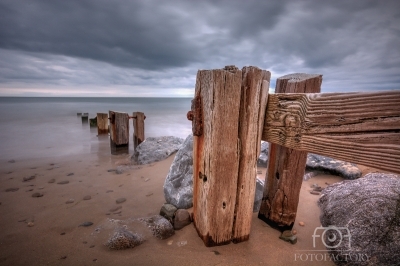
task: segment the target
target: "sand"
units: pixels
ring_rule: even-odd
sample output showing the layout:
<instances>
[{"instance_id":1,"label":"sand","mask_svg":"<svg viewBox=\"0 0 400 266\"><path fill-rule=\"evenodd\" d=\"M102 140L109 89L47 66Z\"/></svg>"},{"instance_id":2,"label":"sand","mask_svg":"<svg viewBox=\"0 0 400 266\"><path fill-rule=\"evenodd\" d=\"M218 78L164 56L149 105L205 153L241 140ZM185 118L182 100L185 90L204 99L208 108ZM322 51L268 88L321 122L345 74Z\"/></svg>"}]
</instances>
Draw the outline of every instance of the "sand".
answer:
<instances>
[{"instance_id":1,"label":"sand","mask_svg":"<svg viewBox=\"0 0 400 266\"><path fill-rule=\"evenodd\" d=\"M279 239L280 233L257 218L257 213L253 214L252 228L249 242L215 247L205 247L192 224L176 232L174 236L164 240L153 238L144 225L139 224L135 219L158 214L164 201L163 184L174 156L160 162L145 166L133 167L120 175L110 170L130 161L127 155L105 155L94 152L90 154L38 159L7 161L0 161L0 229L0 265L196 265L335 265L328 257L315 262L327 254L321 242L313 246L312 233L320 225L317 201L319 196L310 194L310 186L315 183L325 187L327 183L331 184L342 180L342 178L328 175L320 175L303 182L295 227L298 238L297 244L293 245ZM131 231L137 230L146 237L146 241L141 245L132 249L115 251L107 249L104 244L112 233L118 221L128 226ZM262 173L257 177L264 179L266 169L261 167ZM85 222L92 222L92 226L78 226ZM115 203L119 198L126 198L123 203ZM24 182L23 179L31 176L35 178ZM39 193L43 196L32 197L33 193ZM366 172L375 170L364 168ZM305 226L300 226L298 222L303 222ZM58 183L68 181L63 184Z\"/></svg>"}]
</instances>

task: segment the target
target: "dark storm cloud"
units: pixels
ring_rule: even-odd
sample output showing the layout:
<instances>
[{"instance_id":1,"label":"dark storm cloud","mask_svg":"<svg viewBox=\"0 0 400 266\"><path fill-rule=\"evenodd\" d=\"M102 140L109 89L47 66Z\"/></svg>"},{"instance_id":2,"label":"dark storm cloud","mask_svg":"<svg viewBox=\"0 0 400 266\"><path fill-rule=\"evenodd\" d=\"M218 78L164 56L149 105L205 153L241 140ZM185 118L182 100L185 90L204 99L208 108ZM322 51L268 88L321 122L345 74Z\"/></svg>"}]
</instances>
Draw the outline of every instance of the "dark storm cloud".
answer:
<instances>
[{"instance_id":1,"label":"dark storm cloud","mask_svg":"<svg viewBox=\"0 0 400 266\"><path fill-rule=\"evenodd\" d=\"M297 72L320 73L324 75L323 87L324 91L383 89L400 89L400 7L398 0L378 1L349 1L345 0L327 1L312 0L262 1L190 1L186 0L162 1L151 0L141 1L76 0L60 1L32 0L28 1L2 0L0 6L0 91L4 84L18 83L19 88L25 83L59 84L73 86L106 86L111 85L138 86L158 88L193 88L197 69L219 68L229 64L235 64L240 67L247 65L255 65L272 71L274 80L281 75Z\"/></svg>"}]
</instances>

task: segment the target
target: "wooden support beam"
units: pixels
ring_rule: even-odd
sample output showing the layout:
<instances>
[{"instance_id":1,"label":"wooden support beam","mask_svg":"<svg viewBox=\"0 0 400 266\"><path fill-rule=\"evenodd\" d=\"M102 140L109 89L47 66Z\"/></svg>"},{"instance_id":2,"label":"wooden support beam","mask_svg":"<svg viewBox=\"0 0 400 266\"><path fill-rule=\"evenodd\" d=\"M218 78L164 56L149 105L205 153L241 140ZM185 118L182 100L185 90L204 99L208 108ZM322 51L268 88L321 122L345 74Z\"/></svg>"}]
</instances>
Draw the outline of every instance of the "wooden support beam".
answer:
<instances>
[{"instance_id":1,"label":"wooden support beam","mask_svg":"<svg viewBox=\"0 0 400 266\"><path fill-rule=\"evenodd\" d=\"M233 237L232 241L236 243L248 240L250 233L253 210L257 171L257 161L260 151L261 136L264 122L264 118L268 95L270 78L270 71L262 70L256 67L243 67L242 72L241 103L240 107L239 128L240 152L239 170L236 197L235 216L233 228Z\"/></svg>"},{"instance_id":2,"label":"wooden support beam","mask_svg":"<svg viewBox=\"0 0 400 266\"><path fill-rule=\"evenodd\" d=\"M296 216L299 196L307 158L307 152L294 150L277 144L270 144L268 167L265 182L263 197L258 217L272 226L281 230L291 229L294 223ZM275 93L319 93L322 81L322 75L298 74L290 74L277 79ZM288 117L285 123L291 123L291 117ZM272 114L268 113L268 117Z\"/></svg>"},{"instance_id":3,"label":"wooden support beam","mask_svg":"<svg viewBox=\"0 0 400 266\"><path fill-rule=\"evenodd\" d=\"M400 91L385 91L383 92L343 93L304 94L270 94L268 101L267 112L263 132L263 140L285 146L293 149L311 152L323 155L396 173L400 174Z\"/></svg>"},{"instance_id":4,"label":"wooden support beam","mask_svg":"<svg viewBox=\"0 0 400 266\"><path fill-rule=\"evenodd\" d=\"M108 114L106 113L97 113L97 123L98 135L104 134L108 134L109 130L108 129Z\"/></svg>"},{"instance_id":5,"label":"wooden support beam","mask_svg":"<svg viewBox=\"0 0 400 266\"><path fill-rule=\"evenodd\" d=\"M144 121L146 117L143 112L134 112L133 115L133 123L134 133L133 138L134 144L134 148L135 150L137 146L145 140L145 134Z\"/></svg>"},{"instance_id":6,"label":"wooden support beam","mask_svg":"<svg viewBox=\"0 0 400 266\"><path fill-rule=\"evenodd\" d=\"M111 153L116 154L125 153L129 151L129 117L127 113L117 112L113 111L109 111L110 127L110 141Z\"/></svg>"}]
</instances>

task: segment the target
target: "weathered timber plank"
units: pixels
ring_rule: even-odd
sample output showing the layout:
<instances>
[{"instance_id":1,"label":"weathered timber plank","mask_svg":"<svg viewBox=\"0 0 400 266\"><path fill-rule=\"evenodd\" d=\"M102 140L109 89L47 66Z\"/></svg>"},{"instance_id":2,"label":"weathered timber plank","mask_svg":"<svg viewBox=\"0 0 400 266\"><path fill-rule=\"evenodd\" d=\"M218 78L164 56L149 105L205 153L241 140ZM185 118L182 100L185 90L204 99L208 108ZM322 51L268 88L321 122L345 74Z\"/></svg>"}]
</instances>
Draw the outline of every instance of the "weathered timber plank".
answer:
<instances>
[{"instance_id":1,"label":"weathered timber plank","mask_svg":"<svg viewBox=\"0 0 400 266\"><path fill-rule=\"evenodd\" d=\"M273 94L269 95L262 140L264 140L298 150L311 152L351 162L369 166L396 173L400 173L400 91L386 91L387 92L301 94Z\"/></svg>"},{"instance_id":2,"label":"weathered timber plank","mask_svg":"<svg viewBox=\"0 0 400 266\"><path fill-rule=\"evenodd\" d=\"M253 210L257 165L257 160L260 152L261 130L263 126L266 105L268 95L270 76L270 72L256 67L244 67L242 70L242 81L240 115L239 126L240 154L239 171L237 187L235 214L236 219L234 220L233 231L233 242L237 243L248 240L250 233Z\"/></svg>"},{"instance_id":3,"label":"weathered timber plank","mask_svg":"<svg viewBox=\"0 0 400 266\"><path fill-rule=\"evenodd\" d=\"M113 144L118 145L127 145L129 142L129 117L127 113L117 112L113 111L109 111L110 125L110 137Z\"/></svg>"},{"instance_id":4,"label":"weathered timber plank","mask_svg":"<svg viewBox=\"0 0 400 266\"><path fill-rule=\"evenodd\" d=\"M133 138L134 144L134 148L135 150L137 146L144 141L145 137L145 128L144 124L145 116L143 112L134 112L133 115L133 122L134 134Z\"/></svg>"},{"instance_id":5,"label":"weathered timber plank","mask_svg":"<svg viewBox=\"0 0 400 266\"><path fill-rule=\"evenodd\" d=\"M200 70L197 74L195 93L195 97L201 106L202 119L201 123L202 129L201 134L194 135L193 154L194 159L193 180L193 217L195 226L199 235L203 240L206 246L212 246L226 244L232 242L232 233L236 196L239 163L238 126L241 91L241 83L242 71L233 69L229 71L218 69L216 70Z\"/></svg>"},{"instance_id":6,"label":"weathered timber plank","mask_svg":"<svg viewBox=\"0 0 400 266\"><path fill-rule=\"evenodd\" d=\"M98 134L108 134L108 114L106 113L97 113L97 122Z\"/></svg>"},{"instance_id":7,"label":"weathered timber plank","mask_svg":"<svg viewBox=\"0 0 400 266\"><path fill-rule=\"evenodd\" d=\"M268 167L265 182L263 197L258 217L273 226L283 230L292 228L296 217L298 201L307 158L307 152L291 149L277 144L271 143L269 153ZM290 95L289 93L319 93L322 80L322 75L295 74L290 74L277 79L275 93L288 93L286 95ZM288 115L282 123L286 125L296 124L298 120ZM266 115L266 120L275 113L269 113L269 104L270 100L268 100Z\"/></svg>"}]
</instances>

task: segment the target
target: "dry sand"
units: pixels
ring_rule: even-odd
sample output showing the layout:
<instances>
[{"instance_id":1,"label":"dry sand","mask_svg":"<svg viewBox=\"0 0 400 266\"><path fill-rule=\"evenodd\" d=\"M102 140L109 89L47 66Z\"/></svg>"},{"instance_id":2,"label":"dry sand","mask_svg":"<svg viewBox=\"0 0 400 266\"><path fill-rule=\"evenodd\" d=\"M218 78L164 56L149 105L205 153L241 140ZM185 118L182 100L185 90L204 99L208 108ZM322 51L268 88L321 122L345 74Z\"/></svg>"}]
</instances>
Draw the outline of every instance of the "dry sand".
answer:
<instances>
[{"instance_id":1,"label":"dry sand","mask_svg":"<svg viewBox=\"0 0 400 266\"><path fill-rule=\"evenodd\" d=\"M152 237L146 228L137 224L132 219L158 214L164 201L163 184L174 156L155 164L133 168L121 174L107 171L129 160L127 155L107 156L92 153L84 155L10 162L6 161L0 162L0 229L0 265L185 265L335 265L328 257L322 261L315 261L315 254L327 254L321 242L313 247L312 235L316 227L320 226L317 202L319 196L309 194L311 184L317 183L325 188L326 184L341 181L340 177L325 175L317 176L303 182L295 227L298 238L297 244L293 245L279 239L280 233L257 218L257 213L254 213L250 240L242 243L215 247L205 247L192 224L180 230L173 236L165 240L159 240ZM141 245L130 250L112 251L103 245L113 231L116 220L121 220L133 231L138 230L148 239ZM93 222L92 226L86 227L78 226L85 221ZM110 209L119 205L123 207L111 214ZM115 200L122 197L126 198L125 202L117 204ZM35 175L33 180L23 182L23 178ZM31 197L35 192L42 193L43 197ZM261 169L262 173L258 177L264 179L265 169ZM6 192L9 188L17 188L19 190ZM57 184L61 181L69 181L69 184ZM73 203L67 204L68 199L74 199ZM86 196L91 196L90 200L82 200ZM48 183L51 179L55 179L55 183ZM304 226L298 225L300 221L304 222ZM369 172L374 169L364 169ZM323 255L317 255L319 260Z\"/></svg>"}]
</instances>

